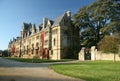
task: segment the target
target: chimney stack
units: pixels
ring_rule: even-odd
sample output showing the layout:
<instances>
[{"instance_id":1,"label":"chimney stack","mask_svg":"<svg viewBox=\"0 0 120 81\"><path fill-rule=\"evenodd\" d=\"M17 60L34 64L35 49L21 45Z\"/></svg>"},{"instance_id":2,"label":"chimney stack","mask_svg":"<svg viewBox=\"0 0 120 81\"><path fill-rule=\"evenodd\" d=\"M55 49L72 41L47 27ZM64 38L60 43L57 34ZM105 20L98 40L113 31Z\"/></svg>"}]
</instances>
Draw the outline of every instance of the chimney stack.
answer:
<instances>
[{"instance_id":1,"label":"chimney stack","mask_svg":"<svg viewBox=\"0 0 120 81\"><path fill-rule=\"evenodd\" d=\"M70 11L66 11L67 16L70 18L71 18L71 12Z\"/></svg>"}]
</instances>

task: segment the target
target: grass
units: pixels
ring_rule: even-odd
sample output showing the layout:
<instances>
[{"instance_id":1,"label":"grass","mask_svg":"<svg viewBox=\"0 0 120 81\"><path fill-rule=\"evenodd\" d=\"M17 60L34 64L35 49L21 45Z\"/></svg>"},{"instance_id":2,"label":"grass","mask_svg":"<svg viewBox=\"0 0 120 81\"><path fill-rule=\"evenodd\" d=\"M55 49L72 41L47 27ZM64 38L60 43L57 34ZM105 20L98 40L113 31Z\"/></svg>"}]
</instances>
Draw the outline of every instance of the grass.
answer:
<instances>
[{"instance_id":1,"label":"grass","mask_svg":"<svg viewBox=\"0 0 120 81\"><path fill-rule=\"evenodd\" d=\"M41 59L36 59L24 58L18 58L14 57L16 58L8 57L3 57L3 58L11 60L13 60L21 62L34 63L40 63L53 62L62 62L71 61L75 59L67 59L57 60L53 60Z\"/></svg>"},{"instance_id":2,"label":"grass","mask_svg":"<svg viewBox=\"0 0 120 81\"><path fill-rule=\"evenodd\" d=\"M51 65L50 67L56 71L57 72L61 74L73 77L82 79L88 81L120 81L120 62L104 61L90 61L88 62L81 62L75 63L61 64Z\"/></svg>"}]
</instances>

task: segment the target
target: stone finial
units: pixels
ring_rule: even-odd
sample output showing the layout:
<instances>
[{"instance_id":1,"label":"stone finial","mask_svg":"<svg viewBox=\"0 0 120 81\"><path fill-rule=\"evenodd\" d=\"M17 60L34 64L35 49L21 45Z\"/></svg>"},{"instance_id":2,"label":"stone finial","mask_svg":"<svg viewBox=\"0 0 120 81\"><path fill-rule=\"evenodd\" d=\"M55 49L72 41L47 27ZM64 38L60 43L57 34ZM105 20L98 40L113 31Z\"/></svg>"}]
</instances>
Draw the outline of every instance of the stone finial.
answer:
<instances>
[{"instance_id":1,"label":"stone finial","mask_svg":"<svg viewBox=\"0 0 120 81\"><path fill-rule=\"evenodd\" d=\"M35 24L32 24L32 29L35 29Z\"/></svg>"},{"instance_id":2,"label":"stone finial","mask_svg":"<svg viewBox=\"0 0 120 81\"><path fill-rule=\"evenodd\" d=\"M22 26L22 32L25 28L25 23L23 21Z\"/></svg>"},{"instance_id":3,"label":"stone finial","mask_svg":"<svg viewBox=\"0 0 120 81\"><path fill-rule=\"evenodd\" d=\"M43 30L45 28L48 21L48 18L44 17L43 20Z\"/></svg>"},{"instance_id":4,"label":"stone finial","mask_svg":"<svg viewBox=\"0 0 120 81\"><path fill-rule=\"evenodd\" d=\"M43 30L45 27L45 16L43 19Z\"/></svg>"},{"instance_id":5,"label":"stone finial","mask_svg":"<svg viewBox=\"0 0 120 81\"><path fill-rule=\"evenodd\" d=\"M66 11L68 17L71 17L71 12L70 11Z\"/></svg>"}]
</instances>

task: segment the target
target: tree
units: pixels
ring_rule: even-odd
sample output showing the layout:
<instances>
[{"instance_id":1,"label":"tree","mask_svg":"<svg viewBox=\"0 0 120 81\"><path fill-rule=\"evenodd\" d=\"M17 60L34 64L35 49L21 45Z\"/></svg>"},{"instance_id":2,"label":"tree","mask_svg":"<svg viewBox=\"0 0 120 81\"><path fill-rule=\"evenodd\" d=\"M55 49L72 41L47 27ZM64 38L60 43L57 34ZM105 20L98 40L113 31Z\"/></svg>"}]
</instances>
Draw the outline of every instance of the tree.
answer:
<instances>
[{"instance_id":1,"label":"tree","mask_svg":"<svg viewBox=\"0 0 120 81\"><path fill-rule=\"evenodd\" d=\"M0 56L2 56L2 50L0 50Z\"/></svg>"},{"instance_id":2,"label":"tree","mask_svg":"<svg viewBox=\"0 0 120 81\"><path fill-rule=\"evenodd\" d=\"M4 57L8 57L8 50L3 50L2 53L3 58Z\"/></svg>"},{"instance_id":3,"label":"tree","mask_svg":"<svg viewBox=\"0 0 120 81\"><path fill-rule=\"evenodd\" d=\"M98 45L96 44L107 34L109 34L114 31L119 31L120 23L119 25L120 19L120 3L116 2L117 1L105 0L97 0L99 1L95 2L88 6L86 6L80 9L79 10L76 14L73 15L73 25L74 23L75 27L78 27L80 32L81 32L80 35L81 43L86 46Z\"/></svg>"},{"instance_id":4,"label":"tree","mask_svg":"<svg viewBox=\"0 0 120 81\"><path fill-rule=\"evenodd\" d=\"M3 50L0 50L0 54L2 51Z\"/></svg>"},{"instance_id":5,"label":"tree","mask_svg":"<svg viewBox=\"0 0 120 81\"><path fill-rule=\"evenodd\" d=\"M113 36L119 40L117 41L119 45L118 53L120 58L120 32L116 32L112 35L115 35Z\"/></svg>"},{"instance_id":6,"label":"tree","mask_svg":"<svg viewBox=\"0 0 120 81\"><path fill-rule=\"evenodd\" d=\"M114 62L116 58L115 59L116 53L118 53L119 49L119 43L120 45L119 41L120 41L118 38L111 36L106 36L98 43L99 49L99 50L105 53L113 53L114 55Z\"/></svg>"}]
</instances>

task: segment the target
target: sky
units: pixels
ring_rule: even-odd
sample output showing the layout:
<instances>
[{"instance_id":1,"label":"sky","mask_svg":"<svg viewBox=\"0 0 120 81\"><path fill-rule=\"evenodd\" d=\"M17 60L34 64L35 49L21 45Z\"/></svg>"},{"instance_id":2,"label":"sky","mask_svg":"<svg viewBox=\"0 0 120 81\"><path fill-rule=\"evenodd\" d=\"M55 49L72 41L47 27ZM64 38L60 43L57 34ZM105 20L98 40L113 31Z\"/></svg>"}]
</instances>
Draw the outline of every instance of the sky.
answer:
<instances>
[{"instance_id":1,"label":"sky","mask_svg":"<svg viewBox=\"0 0 120 81\"><path fill-rule=\"evenodd\" d=\"M22 25L23 22L35 24L37 27L41 22L42 24L43 17L46 17L50 19L54 19L65 12L66 11L70 10L72 14L77 13L77 12L81 7L86 6L92 3L93 2L97 1L95 0L0 0L0 50L4 50L8 48L8 45L11 38L12 40L14 36L14 38L21 35L20 34L20 33Z\"/></svg>"}]
</instances>

